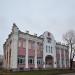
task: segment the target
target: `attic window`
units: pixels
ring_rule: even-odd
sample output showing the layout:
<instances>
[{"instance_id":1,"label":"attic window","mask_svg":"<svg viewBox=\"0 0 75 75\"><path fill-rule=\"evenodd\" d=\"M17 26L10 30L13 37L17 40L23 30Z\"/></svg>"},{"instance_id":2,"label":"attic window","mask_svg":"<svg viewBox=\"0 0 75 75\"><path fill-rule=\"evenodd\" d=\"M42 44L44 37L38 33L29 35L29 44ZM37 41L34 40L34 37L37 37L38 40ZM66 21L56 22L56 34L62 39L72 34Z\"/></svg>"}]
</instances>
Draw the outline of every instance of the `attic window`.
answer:
<instances>
[{"instance_id":1,"label":"attic window","mask_svg":"<svg viewBox=\"0 0 75 75\"><path fill-rule=\"evenodd\" d=\"M50 43L51 43L51 38L48 38L47 36L47 42Z\"/></svg>"}]
</instances>

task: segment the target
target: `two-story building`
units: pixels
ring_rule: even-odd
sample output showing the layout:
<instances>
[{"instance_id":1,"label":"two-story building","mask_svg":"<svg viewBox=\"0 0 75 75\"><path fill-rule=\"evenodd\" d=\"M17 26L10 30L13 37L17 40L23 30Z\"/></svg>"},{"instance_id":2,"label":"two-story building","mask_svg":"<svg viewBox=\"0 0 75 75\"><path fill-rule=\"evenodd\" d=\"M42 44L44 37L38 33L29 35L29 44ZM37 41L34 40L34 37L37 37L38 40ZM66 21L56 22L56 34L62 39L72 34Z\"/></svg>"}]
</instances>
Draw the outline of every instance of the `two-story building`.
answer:
<instances>
[{"instance_id":1,"label":"two-story building","mask_svg":"<svg viewBox=\"0 0 75 75\"><path fill-rule=\"evenodd\" d=\"M12 30L5 42L3 46L4 50L4 66L3 64L4 68L11 70L9 69L16 70L23 70L32 69L47 68L68 68L69 66L69 50L67 45L64 45L60 43L57 43L52 33L51 33L47 31L42 34L43 35L37 36L37 34L32 35L28 32L30 31L23 32L20 30L19 29L14 23L12 29Z\"/></svg>"}]
</instances>

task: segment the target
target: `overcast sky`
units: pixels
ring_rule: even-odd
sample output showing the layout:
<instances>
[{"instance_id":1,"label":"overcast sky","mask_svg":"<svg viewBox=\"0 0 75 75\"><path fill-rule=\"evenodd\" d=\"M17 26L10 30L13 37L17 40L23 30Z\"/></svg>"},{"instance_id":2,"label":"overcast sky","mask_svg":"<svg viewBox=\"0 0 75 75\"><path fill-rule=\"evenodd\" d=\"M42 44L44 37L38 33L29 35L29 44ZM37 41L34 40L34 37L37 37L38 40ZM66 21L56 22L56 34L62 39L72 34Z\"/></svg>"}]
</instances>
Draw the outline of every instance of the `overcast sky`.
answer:
<instances>
[{"instance_id":1,"label":"overcast sky","mask_svg":"<svg viewBox=\"0 0 75 75\"><path fill-rule=\"evenodd\" d=\"M8 36L8 35L11 31L13 22L17 23L16 24L19 28L21 30L25 32L27 30L31 31L29 32L33 34L34 33L38 33L36 34L41 35L44 31L48 31L52 33L53 33L54 36L56 41L62 41L62 35L67 31L71 29L75 30L75 0L0 0L0 54L3 54L3 44Z\"/></svg>"}]
</instances>

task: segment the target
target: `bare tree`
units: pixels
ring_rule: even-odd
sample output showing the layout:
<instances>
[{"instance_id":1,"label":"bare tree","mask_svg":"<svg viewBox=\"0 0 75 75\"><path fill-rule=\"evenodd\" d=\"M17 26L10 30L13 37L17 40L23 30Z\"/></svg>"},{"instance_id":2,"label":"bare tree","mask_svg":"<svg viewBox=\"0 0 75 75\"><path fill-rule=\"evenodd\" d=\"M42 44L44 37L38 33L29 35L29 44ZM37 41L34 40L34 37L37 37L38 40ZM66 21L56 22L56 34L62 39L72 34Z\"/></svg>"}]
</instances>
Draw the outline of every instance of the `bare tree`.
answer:
<instances>
[{"instance_id":1,"label":"bare tree","mask_svg":"<svg viewBox=\"0 0 75 75\"><path fill-rule=\"evenodd\" d=\"M71 49L70 54L70 69L72 69L72 65L74 56L72 53L72 50L74 50L73 46L75 43L75 31L74 30L70 30L63 35L63 39L65 40L66 44L68 44L70 49Z\"/></svg>"}]
</instances>

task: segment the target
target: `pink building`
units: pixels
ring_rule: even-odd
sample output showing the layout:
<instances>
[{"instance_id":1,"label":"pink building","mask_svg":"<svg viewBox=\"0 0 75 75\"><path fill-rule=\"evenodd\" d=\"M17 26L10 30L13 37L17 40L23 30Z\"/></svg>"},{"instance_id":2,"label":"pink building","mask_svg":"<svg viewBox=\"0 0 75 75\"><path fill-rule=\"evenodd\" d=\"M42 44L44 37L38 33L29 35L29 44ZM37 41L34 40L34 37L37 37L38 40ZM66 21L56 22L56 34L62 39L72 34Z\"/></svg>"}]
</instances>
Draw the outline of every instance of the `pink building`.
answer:
<instances>
[{"instance_id":1,"label":"pink building","mask_svg":"<svg viewBox=\"0 0 75 75\"><path fill-rule=\"evenodd\" d=\"M56 42L54 38L53 34L47 31L42 34L41 36L37 36L37 34L32 35L28 33L30 32L28 31L24 32L20 31L16 25L14 24L13 23L12 31L9 35L7 40L6 41L3 46L4 50L4 68L11 70L9 69L16 70L25 70L32 69L47 68L68 68L69 66L69 51L68 46L64 45L61 44Z\"/></svg>"}]
</instances>

